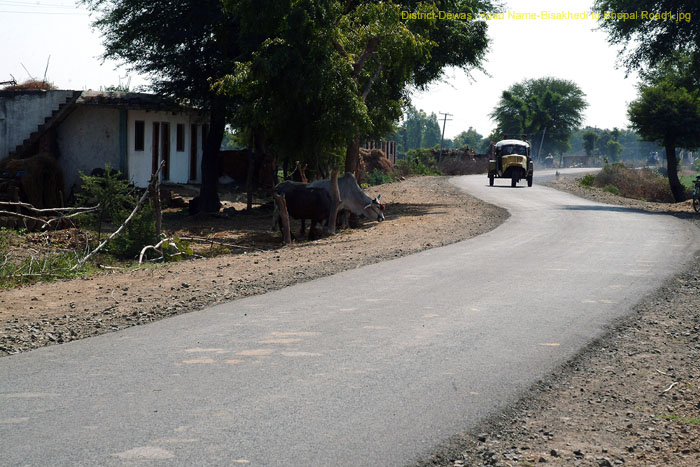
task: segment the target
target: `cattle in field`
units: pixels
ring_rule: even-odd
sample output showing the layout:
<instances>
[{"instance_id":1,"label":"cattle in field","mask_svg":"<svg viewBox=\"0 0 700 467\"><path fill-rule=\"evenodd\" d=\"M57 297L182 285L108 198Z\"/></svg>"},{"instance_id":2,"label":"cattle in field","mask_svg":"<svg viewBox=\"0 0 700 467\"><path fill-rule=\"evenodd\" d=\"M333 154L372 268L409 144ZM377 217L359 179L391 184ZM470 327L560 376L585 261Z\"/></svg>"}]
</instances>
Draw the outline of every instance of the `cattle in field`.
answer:
<instances>
[{"instance_id":1,"label":"cattle in field","mask_svg":"<svg viewBox=\"0 0 700 467\"><path fill-rule=\"evenodd\" d=\"M330 213L331 203L331 198L329 193L325 189L311 187L307 184L302 182L288 181L284 181L275 186L274 190L279 195L284 195L288 213L290 217L301 221L301 235L304 236L305 224L305 220L310 219L309 236L309 240L315 239L315 224L327 221ZM276 204L273 216L273 230L280 224L280 214Z\"/></svg>"},{"instance_id":2,"label":"cattle in field","mask_svg":"<svg viewBox=\"0 0 700 467\"><path fill-rule=\"evenodd\" d=\"M362 217L366 217L371 220L376 220L380 222L384 220L384 206L380 201L380 195L373 199L364 192L351 172L347 172L342 177L338 178L338 184L341 202L339 209L345 214L344 219L344 225L347 226L347 214L350 213ZM313 181L308 187L317 188L323 188L330 196L331 190L331 179Z\"/></svg>"}]
</instances>

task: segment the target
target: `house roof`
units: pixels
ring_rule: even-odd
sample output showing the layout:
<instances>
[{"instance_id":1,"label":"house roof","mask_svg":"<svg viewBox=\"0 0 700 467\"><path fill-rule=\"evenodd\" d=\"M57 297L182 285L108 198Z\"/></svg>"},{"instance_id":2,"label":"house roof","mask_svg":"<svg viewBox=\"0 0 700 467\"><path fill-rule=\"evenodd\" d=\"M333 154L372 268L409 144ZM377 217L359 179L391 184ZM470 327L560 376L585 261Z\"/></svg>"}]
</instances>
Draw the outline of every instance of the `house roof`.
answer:
<instances>
[{"instance_id":1,"label":"house roof","mask_svg":"<svg viewBox=\"0 0 700 467\"><path fill-rule=\"evenodd\" d=\"M191 106L187 106L180 104L174 100L152 94L131 92L105 91L83 91L75 104L83 105L148 110L181 111L199 111L201 110Z\"/></svg>"}]
</instances>

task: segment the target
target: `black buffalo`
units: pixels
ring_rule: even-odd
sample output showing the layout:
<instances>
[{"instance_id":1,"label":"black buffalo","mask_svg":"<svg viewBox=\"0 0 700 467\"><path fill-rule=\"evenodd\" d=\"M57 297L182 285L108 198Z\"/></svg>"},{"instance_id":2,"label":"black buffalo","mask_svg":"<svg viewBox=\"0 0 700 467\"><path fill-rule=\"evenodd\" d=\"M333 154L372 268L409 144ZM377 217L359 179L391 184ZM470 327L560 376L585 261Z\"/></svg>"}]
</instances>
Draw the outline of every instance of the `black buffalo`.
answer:
<instances>
[{"instance_id":1,"label":"black buffalo","mask_svg":"<svg viewBox=\"0 0 700 467\"><path fill-rule=\"evenodd\" d=\"M320 188L315 188L309 187L306 183L291 181L284 181L275 186L274 190L279 195L284 195L286 201L288 213L290 217L301 221L301 235L304 235L306 218L310 220L309 235L309 240L315 239L315 224L327 221L329 217L331 206L331 197L327 190ZM276 206L273 216L275 229L279 223L281 229L280 214Z\"/></svg>"}]
</instances>

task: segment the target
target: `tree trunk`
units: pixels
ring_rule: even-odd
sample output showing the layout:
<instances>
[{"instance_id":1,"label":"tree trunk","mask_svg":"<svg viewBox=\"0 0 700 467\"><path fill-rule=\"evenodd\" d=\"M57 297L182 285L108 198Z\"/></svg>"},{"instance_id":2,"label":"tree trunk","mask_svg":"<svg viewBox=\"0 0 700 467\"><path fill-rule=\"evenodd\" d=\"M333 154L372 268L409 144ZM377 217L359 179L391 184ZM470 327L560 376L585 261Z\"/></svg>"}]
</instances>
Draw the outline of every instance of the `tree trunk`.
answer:
<instances>
[{"instance_id":1,"label":"tree trunk","mask_svg":"<svg viewBox=\"0 0 700 467\"><path fill-rule=\"evenodd\" d=\"M200 210L204 212L218 212L221 206L217 191L218 177L218 154L224 136L226 115L224 106L215 102L211 106L210 126L205 145L202 157L202 179L199 196Z\"/></svg>"},{"instance_id":2,"label":"tree trunk","mask_svg":"<svg viewBox=\"0 0 700 467\"><path fill-rule=\"evenodd\" d=\"M327 230L329 234L334 235L336 231L337 216L338 212L341 202L338 183L338 169L333 169L331 177L331 203L329 216Z\"/></svg>"},{"instance_id":3,"label":"tree trunk","mask_svg":"<svg viewBox=\"0 0 700 467\"><path fill-rule=\"evenodd\" d=\"M685 197L684 193L684 189L678 177L678 165L675 153L675 143L669 143L665 144L668 178L670 187L675 201L678 202L684 201Z\"/></svg>"},{"instance_id":4,"label":"tree trunk","mask_svg":"<svg viewBox=\"0 0 700 467\"><path fill-rule=\"evenodd\" d=\"M359 167L360 147L360 135L359 133L355 135L353 140L346 150L345 172L351 172L357 179L358 177L357 171Z\"/></svg>"},{"instance_id":5,"label":"tree trunk","mask_svg":"<svg viewBox=\"0 0 700 467\"><path fill-rule=\"evenodd\" d=\"M249 212L252 208L254 175L255 171L255 164L256 156L255 151L253 147L251 147L248 152L247 163L246 191L247 195L247 201L246 208Z\"/></svg>"}]
</instances>

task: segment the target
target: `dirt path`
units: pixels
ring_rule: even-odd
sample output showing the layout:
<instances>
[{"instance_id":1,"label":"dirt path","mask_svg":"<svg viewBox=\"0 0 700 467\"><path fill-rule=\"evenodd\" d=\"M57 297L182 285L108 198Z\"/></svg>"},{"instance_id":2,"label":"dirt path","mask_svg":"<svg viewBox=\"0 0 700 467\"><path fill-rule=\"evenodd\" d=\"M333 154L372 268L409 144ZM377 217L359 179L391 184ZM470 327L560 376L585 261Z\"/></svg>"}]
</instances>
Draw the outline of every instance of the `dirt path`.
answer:
<instances>
[{"instance_id":1,"label":"dirt path","mask_svg":"<svg viewBox=\"0 0 700 467\"><path fill-rule=\"evenodd\" d=\"M558 370L532 389L527 396L473 433L464 435L464 453L457 459L434 459L434 465L470 466L474 465L531 466L544 464L594 466L629 465L700 466L700 255L696 255L694 264L686 271L665 283L661 289L643 300L630 315L580 354L578 358ZM700 219L687 202L675 205L631 200L597 190L580 187L575 179L563 178L551 184L558 188L593 200L655 212L665 212L695 222L700 228Z\"/></svg>"},{"instance_id":2,"label":"dirt path","mask_svg":"<svg viewBox=\"0 0 700 467\"><path fill-rule=\"evenodd\" d=\"M108 273L86 279L41 284L0 292L0 356L57 343L61 343L145 323L219 303L278 289L301 282L466 239L493 229L507 218L506 211L465 195L442 177L423 177L371 188L369 194L381 193L383 202L387 203L386 222L367 222L359 229L343 231L338 235L313 242L303 242L289 247L269 246L271 235L262 231L272 223L267 219L247 222L244 214L236 214L230 222L236 228L227 234L244 236L249 246L259 236L261 250L168 264L145 269ZM259 232L250 230L252 225L258 225ZM207 222L226 222L220 219Z\"/></svg>"}]
</instances>

